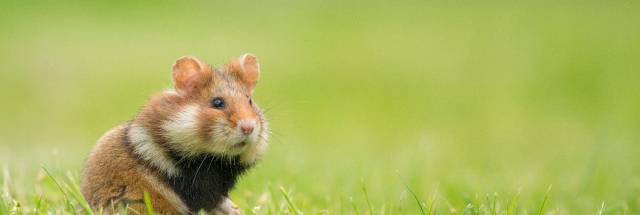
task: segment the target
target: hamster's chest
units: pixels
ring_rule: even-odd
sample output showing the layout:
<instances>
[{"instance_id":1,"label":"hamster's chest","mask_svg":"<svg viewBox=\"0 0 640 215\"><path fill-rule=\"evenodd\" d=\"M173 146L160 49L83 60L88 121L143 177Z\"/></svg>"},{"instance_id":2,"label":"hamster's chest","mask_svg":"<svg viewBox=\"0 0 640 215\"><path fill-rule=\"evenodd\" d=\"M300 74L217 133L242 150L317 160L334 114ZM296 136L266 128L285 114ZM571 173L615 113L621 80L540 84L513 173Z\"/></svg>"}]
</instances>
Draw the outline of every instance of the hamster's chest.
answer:
<instances>
[{"instance_id":1,"label":"hamster's chest","mask_svg":"<svg viewBox=\"0 0 640 215\"><path fill-rule=\"evenodd\" d=\"M207 155L188 158L180 158L177 166L180 172L178 177L167 178L167 182L189 208L193 212L197 212L200 210L210 211L215 208L234 186L239 176L244 173L247 167L238 163L237 159L222 158L217 156Z\"/></svg>"}]
</instances>

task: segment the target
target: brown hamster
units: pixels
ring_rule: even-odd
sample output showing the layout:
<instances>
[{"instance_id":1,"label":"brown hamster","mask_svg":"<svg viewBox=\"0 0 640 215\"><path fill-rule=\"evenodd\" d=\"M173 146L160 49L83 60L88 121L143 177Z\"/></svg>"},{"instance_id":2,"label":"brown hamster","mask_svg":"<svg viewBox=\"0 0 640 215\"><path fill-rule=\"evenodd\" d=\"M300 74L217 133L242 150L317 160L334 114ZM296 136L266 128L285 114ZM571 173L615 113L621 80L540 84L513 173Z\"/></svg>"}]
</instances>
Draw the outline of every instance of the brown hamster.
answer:
<instances>
[{"instance_id":1,"label":"brown hamster","mask_svg":"<svg viewBox=\"0 0 640 215\"><path fill-rule=\"evenodd\" d=\"M182 57L175 62L172 73L174 88L154 95L132 120L113 129L100 138L86 161L81 180L81 191L93 210L103 210L108 213L113 213L112 207L126 206L140 213L144 213L143 192L149 192L155 211L164 214L192 214L202 210L214 214L240 214L240 209L229 199L228 194L240 176L258 161L267 147L268 133L268 126L261 110L252 99L252 94L259 77L260 67L256 57L250 54L246 54L215 70L194 57Z\"/></svg>"}]
</instances>

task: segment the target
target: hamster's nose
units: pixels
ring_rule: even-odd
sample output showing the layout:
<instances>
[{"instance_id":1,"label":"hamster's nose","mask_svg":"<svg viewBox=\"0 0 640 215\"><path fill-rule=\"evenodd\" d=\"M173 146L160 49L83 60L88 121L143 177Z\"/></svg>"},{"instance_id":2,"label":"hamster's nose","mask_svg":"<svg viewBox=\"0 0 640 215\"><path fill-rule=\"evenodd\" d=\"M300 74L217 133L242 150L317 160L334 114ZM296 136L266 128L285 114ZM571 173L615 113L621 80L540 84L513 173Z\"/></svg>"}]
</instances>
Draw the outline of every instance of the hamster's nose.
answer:
<instances>
[{"instance_id":1,"label":"hamster's nose","mask_svg":"<svg viewBox=\"0 0 640 215\"><path fill-rule=\"evenodd\" d=\"M240 129L244 135L248 135L252 133L256 125L256 124L255 120L241 120L238 125Z\"/></svg>"},{"instance_id":2,"label":"hamster's nose","mask_svg":"<svg viewBox=\"0 0 640 215\"><path fill-rule=\"evenodd\" d=\"M243 134L248 135L252 133L254 128L254 126L250 125L242 125L241 128Z\"/></svg>"}]
</instances>

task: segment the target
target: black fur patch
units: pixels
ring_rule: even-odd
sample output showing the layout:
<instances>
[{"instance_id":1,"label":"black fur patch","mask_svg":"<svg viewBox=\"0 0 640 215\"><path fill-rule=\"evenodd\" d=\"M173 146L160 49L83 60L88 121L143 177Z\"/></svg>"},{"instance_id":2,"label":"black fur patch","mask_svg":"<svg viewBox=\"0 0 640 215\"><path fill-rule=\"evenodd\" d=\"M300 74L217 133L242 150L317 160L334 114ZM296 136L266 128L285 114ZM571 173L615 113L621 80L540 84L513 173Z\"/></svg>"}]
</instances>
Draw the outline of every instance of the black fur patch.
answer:
<instances>
[{"instance_id":1,"label":"black fur patch","mask_svg":"<svg viewBox=\"0 0 640 215\"><path fill-rule=\"evenodd\" d=\"M210 211L220 204L224 197L227 197L229 192L235 185L237 180L249 167L245 165L241 164L238 157L228 158L217 155L201 155L193 157L180 157L176 152L172 153L173 159L178 161L177 166L180 172L179 176L170 177L165 177L166 183L177 193L192 212L197 212L201 210Z\"/></svg>"}]
</instances>

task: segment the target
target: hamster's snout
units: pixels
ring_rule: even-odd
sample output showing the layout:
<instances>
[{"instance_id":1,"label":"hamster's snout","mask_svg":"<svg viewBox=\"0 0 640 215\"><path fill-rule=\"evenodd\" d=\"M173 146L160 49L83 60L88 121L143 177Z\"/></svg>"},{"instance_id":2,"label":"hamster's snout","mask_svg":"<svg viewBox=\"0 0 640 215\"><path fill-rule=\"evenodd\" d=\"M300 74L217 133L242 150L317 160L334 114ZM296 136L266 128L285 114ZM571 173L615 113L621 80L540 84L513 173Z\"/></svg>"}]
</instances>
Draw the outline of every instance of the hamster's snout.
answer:
<instances>
[{"instance_id":1,"label":"hamster's snout","mask_svg":"<svg viewBox=\"0 0 640 215\"><path fill-rule=\"evenodd\" d=\"M250 135L253 133L254 129L256 126L256 121L252 119L242 119L238 124L238 126L241 132L245 135Z\"/></svg>"}]
</instances>

